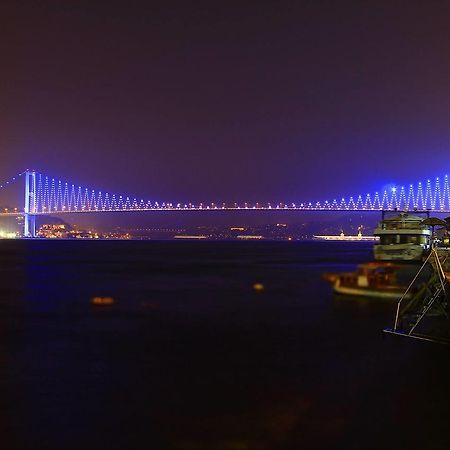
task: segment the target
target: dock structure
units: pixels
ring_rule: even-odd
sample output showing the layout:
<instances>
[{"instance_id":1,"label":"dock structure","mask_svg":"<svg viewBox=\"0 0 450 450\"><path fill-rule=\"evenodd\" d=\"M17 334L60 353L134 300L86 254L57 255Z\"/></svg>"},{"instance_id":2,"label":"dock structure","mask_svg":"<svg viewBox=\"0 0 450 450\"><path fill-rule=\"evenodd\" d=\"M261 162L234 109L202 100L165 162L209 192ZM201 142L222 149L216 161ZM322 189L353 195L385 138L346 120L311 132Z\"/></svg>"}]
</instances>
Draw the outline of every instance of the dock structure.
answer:
<instances>
[{"instance_id":1,"label":"dock structure","mask_svg":"<svg viewBox=\"0 0 450 450\"><path fill-rule=\"evenodd\" d=\"M450 248L439 248L434 244L429 255L397 304L395 319L393 327L383 329L384 333L450 345Z\"/></svg>"}]
</instances>

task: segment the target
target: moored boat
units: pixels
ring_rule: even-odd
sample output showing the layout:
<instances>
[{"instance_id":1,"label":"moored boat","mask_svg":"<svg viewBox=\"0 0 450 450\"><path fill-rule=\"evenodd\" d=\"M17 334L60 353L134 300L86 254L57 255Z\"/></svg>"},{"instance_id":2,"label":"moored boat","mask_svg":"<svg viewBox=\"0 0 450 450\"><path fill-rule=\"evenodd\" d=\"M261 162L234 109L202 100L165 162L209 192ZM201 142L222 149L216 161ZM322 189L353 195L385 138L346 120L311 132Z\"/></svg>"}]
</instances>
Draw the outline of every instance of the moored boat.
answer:
<instances>
[{"instance_id":1,"label":"moored boat","mask_svg":"<svg viewBox=\"0 0 450 450\"><path fill-rule=\"evenodd\" d=\"M429 252L431 245L431 240L432 234L431 227L423 223L425 218L419 216L406 213L397 213L394 217L384 218L378 225L374 232L374 236L379 237L379 243L374 245L374 258L379 261L421 261L425 253Z\"/></svg>"},{"instance_id":2,"label":"moored boat","mask_svg":"<svg viewBox=\"0 0 450 450\"><path fill-rule=\"evenodd\" d=\"M332 285L334 292L341 294L368 297L373 297L391 299L399 299L404 293L407 287L406 285L399 285L397 277L397 272L398 266L391 263L377 262L369 262L369 263L358 265L356 272L326 273L322 277Z\"/></svg>"}]
</instances>

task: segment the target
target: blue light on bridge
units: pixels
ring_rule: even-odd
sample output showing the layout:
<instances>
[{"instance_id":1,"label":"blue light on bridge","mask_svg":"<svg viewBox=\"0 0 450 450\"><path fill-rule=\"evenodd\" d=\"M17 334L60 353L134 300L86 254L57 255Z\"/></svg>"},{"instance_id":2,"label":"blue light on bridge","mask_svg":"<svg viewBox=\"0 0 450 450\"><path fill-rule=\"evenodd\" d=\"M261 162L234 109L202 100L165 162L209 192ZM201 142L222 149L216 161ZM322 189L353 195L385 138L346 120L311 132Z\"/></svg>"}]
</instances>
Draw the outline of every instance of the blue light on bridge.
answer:
<instances>
[{"instance_id":1,"label":"blue light on bridge","mask_svg":"<svg viewBox=\"0 0 450 450\"><path fill-rule=\"evenodd\" d=\"M25 179L25 205L22 213L29 219L28 232L33 225L34 216L59 213L73 213L133 211L221 211L246 209L257 210L290 210L313 211L365 211L388 210L402 210L406 211L425 210L436 212L450 212L450 191L448 175L442 178L437 177L432 182L429 178L424 185L419 182L408 187L393 185L387 186L381 191L371 194L342 197L340 201L306 202L291 203L281 202L277 204L265 203L235 203L229 204L221 203L219 208L216 203L206 204L202 203L196 204L190 202L180 203L138 200L134 197L113 194L70 184L34 171L25 171L0 184L0 189L4 189L14 183L19 179ZM10 212L6 214L17 214Z\"/></svg>"}]
</instances>

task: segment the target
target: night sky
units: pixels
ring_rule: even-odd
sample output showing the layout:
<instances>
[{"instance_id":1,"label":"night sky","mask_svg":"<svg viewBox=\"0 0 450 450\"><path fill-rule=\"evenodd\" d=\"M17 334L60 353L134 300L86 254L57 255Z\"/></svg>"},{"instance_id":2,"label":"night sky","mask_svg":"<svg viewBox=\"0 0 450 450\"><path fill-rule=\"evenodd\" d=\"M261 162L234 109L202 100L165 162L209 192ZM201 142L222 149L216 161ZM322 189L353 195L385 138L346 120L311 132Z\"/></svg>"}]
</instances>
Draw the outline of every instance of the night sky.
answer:
<instances>
[{"instance_id":1,"label":"night sky","mask_svg":"<svg viewBox=\"0 0 450 450\"><path fill-rule=\"evenodd\" d=\"M391 182L412 182L447 173L450 163L450 2L337 1L259 2L144 2L56 1L0 2L0 142L2 179L29 167L89 187L137 195L156 200L183 201L284 201L319 200L374 191Z\"/></svg>"}]
</instances>

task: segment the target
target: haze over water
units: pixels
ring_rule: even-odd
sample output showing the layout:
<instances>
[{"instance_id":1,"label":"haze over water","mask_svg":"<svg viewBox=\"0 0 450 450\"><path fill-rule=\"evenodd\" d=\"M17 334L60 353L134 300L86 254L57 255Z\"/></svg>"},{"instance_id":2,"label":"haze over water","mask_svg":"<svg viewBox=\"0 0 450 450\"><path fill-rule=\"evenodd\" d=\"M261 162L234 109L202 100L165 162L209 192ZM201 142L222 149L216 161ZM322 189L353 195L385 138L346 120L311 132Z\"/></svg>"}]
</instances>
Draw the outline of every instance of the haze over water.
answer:
<instances>
[{"instance_id":1,"label":"haze over water","mask_svg":"<svg viewBox=\"0 0 450 450\"><path fill-rule=\"evenodd\" d=\"M356 264L372 259L371 244L356 243L214 242L0 241L0 415L1 449L159 449L184 448L227 449L364 448L448 448L448 381L450 377L447 347L382 337L381 328L392 323L396 302L333 297L330 287L320 278L323 271L352 270ZM95 307L89 302L93 296L112 296L116 302L111 306ZM266 287L258 293L252 287L257 281Z\"/></svg>"}]
</instances>

